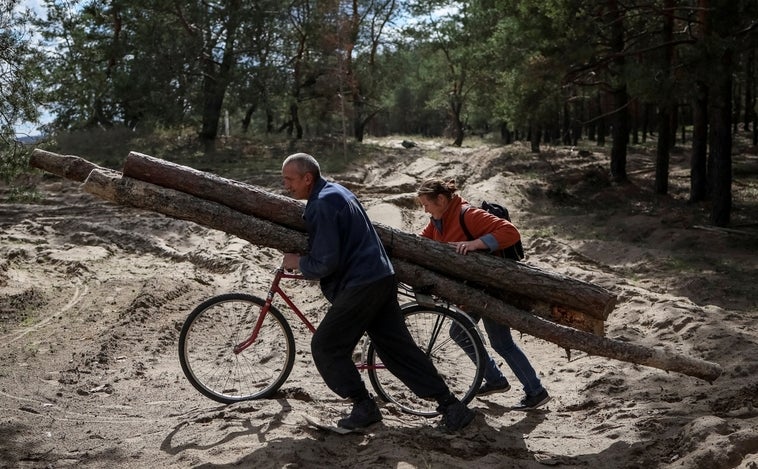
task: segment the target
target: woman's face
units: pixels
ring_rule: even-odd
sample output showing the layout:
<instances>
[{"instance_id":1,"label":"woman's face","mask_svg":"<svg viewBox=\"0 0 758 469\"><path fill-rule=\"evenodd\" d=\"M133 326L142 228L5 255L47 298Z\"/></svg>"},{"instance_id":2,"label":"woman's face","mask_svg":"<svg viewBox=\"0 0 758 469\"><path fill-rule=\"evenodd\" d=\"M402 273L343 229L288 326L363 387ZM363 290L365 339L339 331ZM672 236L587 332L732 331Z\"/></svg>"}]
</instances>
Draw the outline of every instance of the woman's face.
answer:
<instances>
[{"instance_id":1,"label":"woman's face","mask_svg":"<svg viewBox=\"0 0 758 469\"><path fill-rule=\"evenodd\" d=\"M420 195L419 200L424 209L425 212L430 214L433 219L441 219L450 202L448 198L441 194L436 196Z\"/></svg>"}]
</instances>

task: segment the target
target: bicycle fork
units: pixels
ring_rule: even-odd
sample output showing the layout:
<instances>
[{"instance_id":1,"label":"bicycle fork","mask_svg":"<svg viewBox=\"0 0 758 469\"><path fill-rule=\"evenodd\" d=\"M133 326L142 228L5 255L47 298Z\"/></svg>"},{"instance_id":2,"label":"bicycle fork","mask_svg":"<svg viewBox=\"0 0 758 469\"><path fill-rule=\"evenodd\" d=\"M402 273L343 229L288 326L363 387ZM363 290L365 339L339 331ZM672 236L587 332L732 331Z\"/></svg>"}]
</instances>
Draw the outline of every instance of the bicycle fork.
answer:
<instances>
[{"instance_id":1,"label":"bicycle fork","mask_svg":"<svg viewBox=\"0 0 758 469\"><path fill-rule=\"evenodd\" d=\"M283 290L280 286L280 282L282 278L295 279L303 279L304 277L298 274L288 273L283 268L277 268L275 274L274 279L268 292L265 303L261 308L258 318L251 334L246 340L235 346L233 350L235 354L241 353L255 342L262 327L265 319L271 308L275 295L279 295L281 298L312 333L315 332L315 327L300 310Z\"/></svg>"}]
</instances>

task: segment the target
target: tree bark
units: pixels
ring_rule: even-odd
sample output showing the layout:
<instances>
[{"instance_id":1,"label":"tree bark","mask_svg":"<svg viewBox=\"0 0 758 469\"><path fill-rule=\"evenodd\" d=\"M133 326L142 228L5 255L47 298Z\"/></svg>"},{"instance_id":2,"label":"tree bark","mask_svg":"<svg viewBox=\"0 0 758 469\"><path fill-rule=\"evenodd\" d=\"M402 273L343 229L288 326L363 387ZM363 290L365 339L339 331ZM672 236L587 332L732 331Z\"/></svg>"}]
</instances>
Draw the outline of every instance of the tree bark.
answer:
<instances>
[{"instance_id":1,"label":"tree bark","mask_svg":"<svg viewBox=\"0 0 758 469\"><path fill-rule=\"evenodd\" d=\"M463 304L468 311L493 319L523 332L543 338L564 348L581 350L592 354L681 373L708 381L712 381L719 377L722 371L718 364L686 356L609 339L555 324L520 310L463 283L402 260L394 260L398 279L415 287L424 286L437 295L443 295L454 303ZM113 170L94 169L84 182L84 190L101 198L123 205L154 211L171 217L190 221L235 235L254 244L268 246L284 251L297 251L306 247L306 234L280 226L275 223L248 216L219 203L198 198L189 194L126 177Z\"/></svg>"},{"instance_id":2,"label":"tree bark","mask_svg":"<svg viewBox=\"0 0 758 469\"><path fill-rule=\"evenodd\" d=\"M190 221L207 227L226 232L259 246L266 246L286 252L304 251L307 246L305 235L272 222L245 215L224 205L211 201L202 199L186 193L130 178L124 177L119 172L105 169L94 169L84 182L83 189L87 192L109 201L122 205L153 211L178 219Z\"/></svg>"},{"instance_id":3,"label":"tree bark","mask_svg":"<svg viewBox=\"0 0 758 469\"><path fill-rule=\"evenodd\" d=\"M377 231L394 258L405 259L433 270L499 291L498 297L541 316L558 320L558 311L564 322L573 324L577 328L602 334L602 323L614 308L616 301L615 295L600 287L562 275L546 272L528 265L478 253L462 257L443 244L375 223ZM260 188L220 177L138 153L132 151L127 158L124 168L124 176L150 182L158 186L198 196L187 200L188 204L203 200L219 203L236 212L254 216L302 232L305 228L302 218L303 204L293 199L268 192ZM79 157L35 150L29 163L33 166L76 181L83 181L92 170L106 170ZM268 234L270 229L260 229L266 236L253 242L242 228L215 226L213 228L229 232L253 243L275 247L277 234ZM103 197L127 205L134 205L127 198L115 199ZM169 216L186 219L179 211ZM93 179L92 188L98 179Z\"/></svg>"},{"instance_id":4,"label":"tree bark","mask_svg":"<svg viewBox=\"0 0 758 469\"><path fill-rule=\"evenodd\" d=\"M129 152L123 167L124 176L149 182L157 185L195 195L200 198L224 204L240 212L277 223L296 230L305 232L305 225L302 217L304 206L302 202L266 191L258 187L225 178L136 152Z\"/></svg>"},{"instance_id":5,"label":"tree bark","mask_svg":"<svg viewBox=\"0 0 758 469\"><path fill-rule=\"evenodd\" d=\"M671 138L671 118L671 107L667 102L660 106L658 114L658 138L656 147L655 176L654 185L656 194L665 195L668 193L668 189L670 162L670 147L669 143Z\"/></svg>"},{"instance_id":6,"label":"tree bark","mask_svg":"<svg viewBox=\"0 0 758 469\"><path fill-rule=\"evenodd\" d=\"M430 289L431 293L451 298L457 298L465 304L465 310L507 325L522 332L530 334L569 349L581 350L590 354L682 373L712 382L722 374L722 368L718 364L674 353L619 341L576 330L547 321L539 317L531 315L464 284L403 261L393 261L399 278L412 280L417 285L423 285Z\"/></svg>"},{"instance_id":7,"label":"tree bark","mask_svg":"<svg viewBox=\"0 0 758 469\"><path fill-rule=\"evenodd\" d=\"M235 44L240 23L241 0L233 0L225 3L224 13L226 17L224 22L225 32L225 41L223 45L223 56L221 61L218 65L213 50L203 50L201 57L204 72L202 90L203 95L202 126L198 136L204 144L206 155L215 154L215 148L221 111L231 76L236 65L236 57Z\"/></svg>"},{"instance_id":8,"label":"tree bark","mask_svg":"<svg viewBox=\"0 0 758 469\"><path fill-rule=\"evenodd\" d=\"M83 182L93 169L104 169L97 165L77 156L71 155L62 155L38 149L35 149L30 156L30 166L40 169L73 181Z\"/></svg>"},{"instance_id":9,"label":"tree bark","mask_svg":"<svg viewBox=\"0 0 758 469\"><path fill-rule=\"evenodd\" d=\"M712 183L712 205L710 219L715 226L724 227L729 225L732 205L732 159L731 155L732 147L731 122L732 112L732 81L733 59L731 50L726 50L721 57L722 70L717 80L717 84L714 88L713 111L710 115L712 119L713 143L711 150L712 166L713 170L710 179Z\"/></svg>"},{"instance_id":10,"label":"tree bark","mask_svg":"<svg viewBox=\"0 0 758 469\"><path fill-rule=\"evenodd\" d=\"M692 149L690 176L690 202L701 202L707 198L708 190L707 165L708 139L708 87L703 81L697 81L695 85L695 95L693 99L693 126Z\"/></svg>"},{"instance_id":11,"label":"tree bark","mask_svg":"<svg viewBox=\"0 0 758 469\"><path fill-rule=\"evenodd\" d=\"M624 72L626 66L625 41L625 15L617 0L609 0L608 4L610 24L610 47L615 57L612 61L611 75L613 84L611 91L611 96L613 104L612 124L612 142L610 167L611 177L614 182L623 183L629 181L626 170L627 158L627 150L629 134L629 111L628 107L629 101L628 89Z\"/></svg>"},{"instance_id":12,"label":"tree bark","mask_svg":"<svg viewBox=\"0 0 758 469\"><path fill-rule=\"evenodd\" d=\"M536 300L581 312L599 320L606 320L616 303L616 296L606 290L592 284L535 268L528 265L481 253L473 253L467 256L461 256L444 244L375 223L377 231L392 257L405 259L430 269L465 280L504 290L513 300L529 298L536 307ZM201 198L221 203L247 215L259 217L301 231L305 230L302 214L304 205L290 198L276 195L256 187L230 180L138 153L132 151L127 157L123 170L125 176L134 178L195 195Z\"/></svg>"},{"instance_id":13,"label":"tree bark","mask_svg":"<svg viewBox=\"0 0 758 469\"><path fill-rule=\"evenodd\" d=\"M672 92L668 87L668 83L673 83L673 47L672 42L674 23L674 9L673 0L664 0L662 39L664 45L661 67L668 79L662 81L662 95L658 118L658 136L656 156L656 166L654 186L656 194L667 195L669 186L670 152L675 141L675 128L672 124L673 117Z\"/></svg>"}]
</instances>

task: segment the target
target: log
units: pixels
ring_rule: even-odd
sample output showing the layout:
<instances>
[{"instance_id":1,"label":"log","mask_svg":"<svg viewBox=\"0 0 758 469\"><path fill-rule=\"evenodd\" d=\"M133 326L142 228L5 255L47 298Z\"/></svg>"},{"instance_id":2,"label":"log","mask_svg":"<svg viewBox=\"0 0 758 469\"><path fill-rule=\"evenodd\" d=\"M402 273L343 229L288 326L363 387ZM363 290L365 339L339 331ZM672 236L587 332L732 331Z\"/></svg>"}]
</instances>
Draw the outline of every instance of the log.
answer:
<instances>
[{"instance_id":1,"label":"log","mask_svg":"<svg viewBox=\"0 0 758 469\"><path fill-rule=\"evenodd\" d=\"M506 324L515 329L544 339L564 348L582 350L588 353L684 374L711 382L721 375L721 367L717 364L666 351L649 348L601 337L550 322L518 309L461 282L403 260L393 260L399 280L417 288L428 288L433 293L458 304L464 304L468 311ZM306 245L306 235L299 231L284 227L275 223L243 214L221 204L196 197L190 194L122 176L119 172L95 168L82 185L85 191L114 203L152 211L230 233L257 245L265 245L287 252L302 250Z\"/></svg>"},{"instance_id":2,"label":"log","mask_svg":"<svg viewBox=\"0 0 758 469\"><path fill-rule=\"evenodd\" d=\"M712 382L722 374L722 367L715 363L660 349L655 349L598 336L591 333L580 331L554 323L522 311L476 289L408 262L404 261L393 261L394 265L399 278L406 282L414 282L414 286L422 285L432 293L447 298L455 298L458 303L464 305L465 310L506 324L515 329L559 345L564 348L581 350L592 355L596 355L648 366L668 371L674 371Z\"/></svg>"},{"instance_id":3,"label":"log","mask_svg":"<svg viewBox=\"0 0 758 469\"><path fill-rule=\"evenodd\" d=\"M515 302L524 297L566 307L584 312L590 316L602 320L606 320L616 303L616 296L596 285L556 273L545 271L521 262L516 262L480 252L475 252L462 256L458 254L450 246L375 223L380 237L394 257L404 259L432 270L470 282L502 290L503 298L510 297Z\"/></svg>"},{"instance_id":4,"label":"log","mask_svg":"<svg viewBox=\"0 0 758 469\"><path fill-rule=\"evenodd\" d=\"M104 169L97 165L77 156L71 155L62 155L38 149L34 149L30 157L30 166L43 170L74 181L83 182L93 169Z\"/></svg>"},{"instance_id":5,"label":"log","mask_svg":"<svg viewBox=\"0 0 758 469\"><path fill-rule=\"evenodd\" d=\"M229 204L247 214L257 215L283 225L299 229L304 229L301 215L303 204L288 197L278 196L256 187L212 175L132 151L128 156L124 167L129 173L138 175L142 179L150 179L188 193L195 193L206 199ZM589 306L589 312L577 310L577 305L592 304L595 293L583 287L598 288L589 284L565 278L548 278L547 286L534 288L546 292L541 298L535 299L506 289L512 281L496 294L499 298L522 309L559 323L600 335L604 334L604 322L611 309L610 303L606 303L597 310ZM502 282L502 269L506 269L514 263L478 253L462 258L441 244L380 225L374 224L395 258L400 257L410 259L434 269L440 267L449 274L460 276L461 272L473 272L474 279L484 284ZM83 180L84 174L93 169L104 169L79 157L35 150L31 165L76 180ZM548 276L553 275L537 270L537 277L531 272L524 277L528 280L539 281L542 274ZM425 253L424 248L444 259L440 263ZM559 287L567 283L571 293ZM485 267L480 276L475 275L481 266ZM516 268L529 268L524 264L516 264ZM478 262L470 263L477 256L482 256ZM248 234L236 233L245 240ZM417 247L414 242L427 246ZM561 282L557 287L551 284ZM600 289L600 295L607 293ZM487 265L494 262L494 266Z\"/></svg>"},{"instance_id":6,"label":"log","mask_svg":"<svg viewBox=\"0 0 758 469\"><path fill-rule=\"evenodd\" d=\"M265 219L290 228L305 231L305 226L302 216L305 204L294 199L269 192L255 186L243 183L156 158L137 152L129 152L122 171L124 176L149 182L156 185L174 189L205 199L226 205L242 213Z\"/></svg>"},{"instance_id":7,"label":"log","mask_svg":"<svg viewBox=\"0 0 758 469\"><path fill-rule=\"evenodd\" d=\"M260 246L267 246L287 252L302 251L308 247L305 235L272 222L245 215L221 204L198 198L183 192L158 186L122 176L120 172L104 169L94 169L84 181L83 189L87 192L109 201L122 205L153 211L173 218L190 221L214 229L223 231Z\"/></svg>"},{"instance_id":8,"label":"log","mask_svg":"<svg viewBox=\"0 0 758 469\"><path fill-rule=\"evenodd\" d=\"M512 301L547 318L557 307L563 310L583 313L590 317L587 321L591 329L602 331L602 323L614 308L617 300L615 295L598 286L562 275L541 270L523 263L514 262L482 253L474 253L462 257L447 245L374 222L375 228L393 258L403 259L441 273L505 291ZM181 191L226 205L245 214L265 219L299 230L305 229L302 219L303 204L290 198L276 195L259 188L199 171L136 152L130 152L124 164L124 176L130 177Z\"/></svg>"}]
</instances>

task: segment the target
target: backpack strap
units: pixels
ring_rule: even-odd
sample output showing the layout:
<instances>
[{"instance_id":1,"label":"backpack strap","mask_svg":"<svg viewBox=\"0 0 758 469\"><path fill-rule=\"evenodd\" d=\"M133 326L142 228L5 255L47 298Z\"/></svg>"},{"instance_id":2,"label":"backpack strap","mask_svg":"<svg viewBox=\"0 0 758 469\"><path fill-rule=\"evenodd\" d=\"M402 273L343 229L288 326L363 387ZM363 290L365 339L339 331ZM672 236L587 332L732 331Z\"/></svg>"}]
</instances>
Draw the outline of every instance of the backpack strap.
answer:
<instances>
[{"instance_id":1,"label":"backpack strap","mask_svg":"<svg viewBox=\"0 0 758 469\"><path fill-rule=\"evenodd\" d=\"M470 232L467 228L465 222L465 214L469 208L469 204L461 207L461 211L459 217L459 222L462 229L468 240L470 241L474 239Z\"/></svg>"},{"instance_id":2,"label":"backpack strap","mask_svg":"<svg viewBox=\"0 0 758 469\"><path fill-rule=\"evenodd\" d=\"M515 244L503 249L492 252L493 254L520 262L525 257L521 240L518 240ZM469 204L461 207L461 211L459 217L459 223L464 233L469 241L475 239L465 225L465 213L470 208ZM510 222L507 210L503 207L502 209L506 215L499 217L504 218Z\"/></svg>"}]
</instances>

